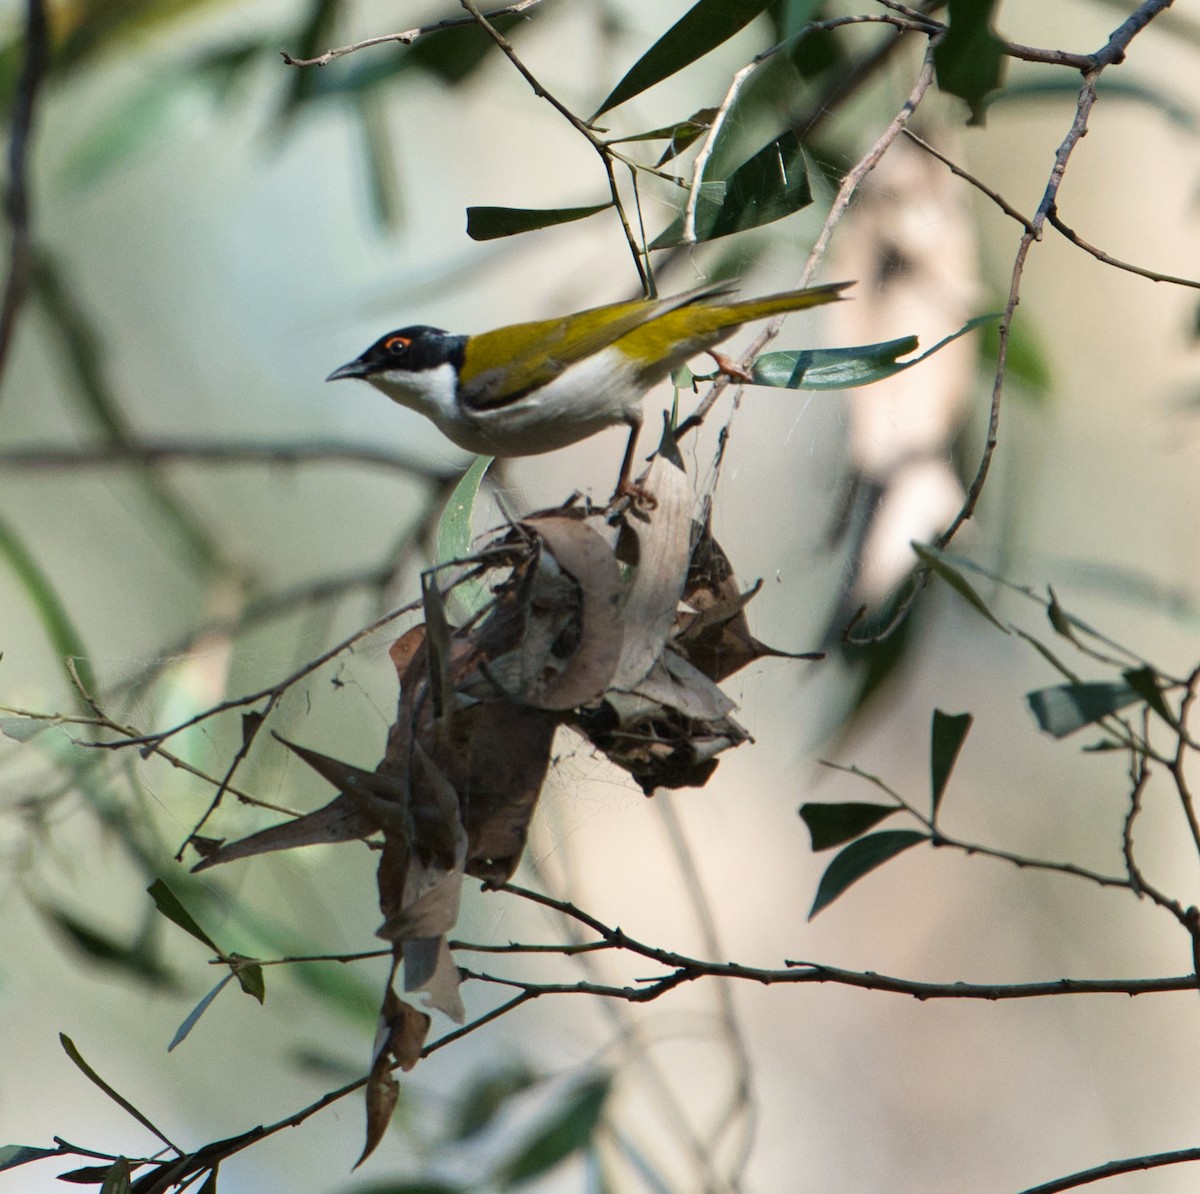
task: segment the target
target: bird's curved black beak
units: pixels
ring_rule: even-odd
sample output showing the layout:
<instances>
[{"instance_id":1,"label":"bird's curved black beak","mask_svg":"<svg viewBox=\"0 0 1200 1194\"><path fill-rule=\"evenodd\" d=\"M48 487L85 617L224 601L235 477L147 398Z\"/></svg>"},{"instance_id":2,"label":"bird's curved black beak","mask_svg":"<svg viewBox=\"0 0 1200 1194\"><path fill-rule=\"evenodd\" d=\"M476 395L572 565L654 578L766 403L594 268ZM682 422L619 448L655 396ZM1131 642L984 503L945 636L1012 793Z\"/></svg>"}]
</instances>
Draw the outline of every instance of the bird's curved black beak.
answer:
<instances>
[{"instance_id":1,"label":"bird's curved black beak","mask_svg":"<svg viewBox=\"0 0 1200 1194\"><path fill-rule=\"evenodd\" d=\"M367 368L362 358L358 358L339 367L329 374L325 380L328 382L343 379L359 379L367 377Z\"/></svg>"}]
</instances>

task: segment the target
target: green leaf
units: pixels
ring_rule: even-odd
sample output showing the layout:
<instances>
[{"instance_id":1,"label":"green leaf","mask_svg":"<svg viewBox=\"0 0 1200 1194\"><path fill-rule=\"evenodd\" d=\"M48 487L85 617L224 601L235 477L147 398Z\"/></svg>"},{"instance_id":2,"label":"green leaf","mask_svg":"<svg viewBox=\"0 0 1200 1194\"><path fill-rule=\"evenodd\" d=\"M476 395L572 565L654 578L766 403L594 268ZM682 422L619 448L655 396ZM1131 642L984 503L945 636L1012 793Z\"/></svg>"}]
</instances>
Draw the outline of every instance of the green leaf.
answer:
<instances>
[{"instance_id":1,"label":"green leaf","mask_svg":"<svg viewBox=\"0 0 1200 1194\"><path fill-rule=\"evenodd\" d=\"M723 181L702 181L695 216L696 242L704 242L779 220L810 204L812 195L806 172L803 149L795 133L789 131L769 143L740 165ZM651 249L673 248L683 244L685 218L682 214L650 245Z\"/></svg>"},{"instance_id":2,"label":"green leaf","mask_svg":"<svg viewBox=\"0 0 1200 1194\"><path fill-rule=\"evenodd\" d=\"M175 1147L151 1121L131 1103L106 1082L83 1058L73 1041L65 1034L59 1033L60 1043L70 1059L91 1082L128 1114L171 1148Z\"/></svg>"},{"instance_id":3,"label":"green leaf","mask_svg":"<svg viewBox=\"0 0 1200 1194\"><path fill-rule=\"evenodd\" d=\"M4 521L0 519L0 559L7 560L34 609L55 654L63 662L71 660L80 682L89 693L99 693L98 684L82 639L66 607L53 583L19 537ZM67 678L73 685L74 681L67 669Z\"/></svg>"},{"instance_id":4,"label":"green leaf","mask_svg":"<svg viewBox=\"0 0 1200 1194\"><path fill-rule=\"evenodd\" d=\"M1027 694L1027 701L1041 729L1060 739L1141 699L1138 692L1126 682L1086 682L1066 684L1033 691Z\"/></svg>"},{"instance_id":5,"label":"green leaf","mask_svg":"<svg viewBox=\"0 0 1200 1194\"><path fill-rule=\"evenodd\" d=\"M100 1189L100 1194L129 1194L131 1187L131 1167L128 1159L120 1156L109 1168Z\"/></svg>"},{"instance_id":6,"label":"green leaf","mask_svg":"<svg viewBox=\"0 0 1200 1194\"><path fill-rule=\"evenodd\" d=\"M990 313L973 318L955 332L912 360L901 362L898 358L916 350L919 344L917 337L911 336L873 344L836 349L781 351L764 354L755 361L751 370L754 383L781 388L809 390L837 390L866 385L894 375L917 365L953 341L983 325L998 320L1000 314Z\"/></svg>"},{"instance_id":7,"label":"green leaf","mask_svg":"<svg viewBox=\"0 0 1200 1194\"><path fill-rule=\"evenodd\" d=\"M178 987L177 979L161 961L146 940L140 940L132 944L114 938L65 911L44 903L40 910L75 949L96 964L117 971L144 982L153 988L166 989Z\"/></svg>"},{"instance_id":8,"label":"green leaf","mask_svg":"<svg viewBox=\"0 0 1200 1194\"><path fill-rule=\"evenodd\" d=\"M496 43L487 31L475 24L442 30L423 36L404 50L401 60L405 65L421 68L452 88L466 82L485 61L489 55L498 51ZM538 15L532 12L529 16L512 15L491 17L490 22L499 32L508 34L529 24L529 17Z\"/></svg>"},{"instance_id":9,"label":"green leaf","mask_svg":"<svg viewBox=\"0 0 1200 1194\"><path fill-rule=\"evenodd\" d=\"M514 1065L489 1072L471 1084L459 1100L450 1129L449 1139L457 1141L464 1140L479 1133L491 1123L497 1114L512 1097L530 1088L538 1080L536 1075L528 1066Z\"/></svg>"},{"instance_id":10,"label":"green leaf","mask_svg":"<svg viewBox=\"0 0 1200 1194\"><path fill-rule=\"evenodd\" d=\"M978 612L1006 634L1011 632L991 612L967 580L948 563L943 553L932 548L914 542L911 546L922 563L951 587Z\"/></svg>"},{"instance_id":11,"label":"green leaf","mask_svg":"<svg viewBox=\"0 0 1200 1194\"><path fill-rule=\"evenodd\" d=\"M834 804L822 803L804 803L798 811L810 832L811 848L814 852L831 848L858 837L885 819L901 810L898 806L866 802L847 802Z\"/></svg>"},{"instance_id":12,"label":"green leaf","mask_svg":"<svg viewBox=\"0 0 1200 1194\"><path fill-rule=\"evenodd\" d=\"M594 115L592 120L677 72L729 39L767 7L770 0L698 0L630 69L611 92Z\"/></svg>"},{"instance_id":13,"label":"green leaf","mask_svg":"<svg viewBox=\"0 0 1200 1194\"><path fill-rule=\"evenodd\" d=\"M996 0L949 0L947 34L934 49L934 61L940 90L965 99L971 112L968 124L981 126L984 122L985 98L1002 85L1005 65L1002 42L991 29L991 19Z\"/></svg>"},{"instance_id":14,"label":"green leaf","mask_svg":"<svg viewBox=\"0 0 1200 1194\"><path fill-rule=\"evenodd\" d=\"M973 722L973 715L968 712L957 715L949 715L936 708L932 719L930 763L931 769L932 804L932 818L936 819L946 786L965 738Z\"/></svg>"},{"instance_id":15,"label":"green leaf","mask_svg":"<svg viewBox=\"0 0 1200 1194\"><path fill-rule=\"evenodd\" d=\"M168 1053L172 1051L185 1040L204 1013L213 1002L225 986L233 979L234 975L230 974L220 980L201 1000L180 1025L167 1048Z\"/></svg>"},{"instance_id":16,"label":"green leaf","mask_svg":"<svg viewBox=\"0 0 1200 1194\"><path fill-rule=\"evenodd\" d=\"M550 209L528 209L487 206L467 207L467 233L470 238L480 242L519 234L586 218L612 208L612 202L582 207Z\"/></svg>"},{"instance_id":17,"label":"green leaf","mask_svg":"<svg viewBox=\"0 0 1200 1194\"><path fill-rule=\"evenodd\" d=\"M475 506L483 479L494 458L490 456L477 456L464 473L447 500L438 524L437 535L438 564L443 564L466 558L470 554L473 535L473 521Z\"/></svg>"},{"instance_id":18,"label":"green leaf","mask_svg":"<svg viewBox=\"0 0 1200 1194\"><path fill-rule=\"evenodd\" d=\"M1005 362L1005 378L1019 382L1023 388L1022 392L1042 406L1052 392L1054 379L1046 349L1036 327L1029 327L1029 321L1017 320L1010 325ZM986 359L995 361L999 350L999 319L984 328L980 354ZM1073 86L1076 94L1079 88L1077 81Z\"/></svg>"},{"instance_id":19,"label":"green leaf","mask_svg":"<svg viewBox=\"0 0 1200 1194\"><path fill-rule=\"evenodd\" d=\"M219 955L223 952L203 930L174 893L161 879L157 879L146 889L161 914Z\"/></svg>"},{"instance_id":20,"label":"green leaf","mask_svg":"<svg viewBox=\"0 0 1200 1194\"><path fill-rule=\"evenodd\" d=\"M913 830L888 830L860 838L844 848L830 863L823 874L809 916L810 920L831 903L859 879L871 871L919 842L929 840L928 834Z\"/></svg>"},{"instance_id":21,"label":"green leaf","mask_svg":"<svg viewBox=\"0 0 1200 1194\"><path fill-rule=\"evenodd\" d=\"M1164 699L1160 678L1155 670L1148 664L1140 668L1124 670L1122 676L1126 682L1150 708L1172 728L1178 728L1178 722Z\"/></svg>"},{"instance_id":22,"label":"green leaf","mask_svg":"<svg viewBox=\"0 0 1200 1194\"><path fill-rule=\"evenodd\" d=\"M64 1152L63 1148L48 1149L19 1145L0 1146L0 1171L17 1167L29 1163L51 1157L62 1156Z\"/></svg>"},{"instance_id":23,"label":"green leaf","mask_svg":"<svg viewBox=\"0 0 1200 1194\"><path fill-rule=\"evenodd\" d=\"M714 107L699 110L686 119L675 124L612 140L608 143L613 145L626 143L668 139L670 143L655 164L658 169L685 151L710 129L717 111Z\"/></svg>"},{"instance_id":24,"label":"green leaf","mask_svg":"<svg viewBox=\"0 0 1200 1194\"><path fill-rule=\"evenodd\" d=\"M584 1082L568 1094L563 1105L501 1170L497 1175L500 1185L518 1185L542 1175L573 1153L583 1148L592 1140L611 1087L611 1078L607 1075L599 1075Z\"/></svg>"},{"instance_id":25,"label":"green leaf","mask_svg":"<svg viewBox=\"0 0 1200 1194\"><path fill-rule=\"evenodd\" d=\"M253 997L261 1004L265 1003L265 983L264 970L262 965L239 965L233 969L233 975L237 980L243 992Z\"/></svg>"}]
</instances>

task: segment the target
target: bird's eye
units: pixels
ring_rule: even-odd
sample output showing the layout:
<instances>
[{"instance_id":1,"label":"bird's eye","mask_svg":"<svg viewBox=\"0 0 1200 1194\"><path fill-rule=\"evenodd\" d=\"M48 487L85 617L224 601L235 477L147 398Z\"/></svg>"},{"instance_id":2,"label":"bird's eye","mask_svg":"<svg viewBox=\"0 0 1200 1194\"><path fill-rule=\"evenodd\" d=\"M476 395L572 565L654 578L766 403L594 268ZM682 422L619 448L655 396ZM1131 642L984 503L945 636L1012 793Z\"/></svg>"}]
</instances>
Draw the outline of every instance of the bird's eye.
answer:
<instances>
[{"instance_id":1,"label":"bird's eye","mask_svg":"<svg viewBox=\"0 0 1200 1194\"><path fill-rule=\"evenodd\" d=\"M393 353L398 355L403 353L411 344L411 340L406 337L397 335L387 339L384 344L384 348Z\"/></svg>"}]
</instances>

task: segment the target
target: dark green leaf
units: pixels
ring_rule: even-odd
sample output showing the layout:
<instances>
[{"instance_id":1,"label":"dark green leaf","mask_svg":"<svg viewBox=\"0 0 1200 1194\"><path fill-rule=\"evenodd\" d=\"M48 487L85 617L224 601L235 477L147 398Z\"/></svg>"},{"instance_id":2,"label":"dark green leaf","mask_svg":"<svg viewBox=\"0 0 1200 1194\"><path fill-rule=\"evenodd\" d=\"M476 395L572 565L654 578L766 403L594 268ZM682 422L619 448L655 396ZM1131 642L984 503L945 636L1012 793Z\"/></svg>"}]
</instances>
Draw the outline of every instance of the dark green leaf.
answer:
<instances>
[{"instance_id":1,"label":"dark green leaf","mask_svg":"<svg viewBox=\"0 0 1200 1194\"><path fill-rule=\"evenodd\" d=\"M816 803L806 803L800 807L799 813L810 832L812 851L819 851L834 847L858 837L885 819L901 810L898 806L866 802L847 802L834 804Z\"/></svg>"},{"instance_id":2,"label":"dark green leaf","mask_svg":"<svg viewBox=\"0 0 1200 1194\"><path fill-rule=\"evenodd\" d=\"M100 1185L108 1175L111 1169L111 1164L85 1166L56 1175L56 1180L67 1183L85 1185Z\"/></svg>"},{"instance_id":3,"label":"dark green leaf","mask_svg":"<svg viewBox=\"0 0 1200 1194\"><path fill-rule=\"evenodd\" d=\"M262 1005L265 1001L265 979L262 965L242 965L235 968L233 974L244 993L252 996Z\"/></svg>"},{"instance_id":4,"label":"dark green leaf","mask_svg":"<svg viewBox=\"0 0 1200 1194\"><path fill-rule=\"evenodd\" d=\"M584 1082L568 1094L562 1107L548 1121L502 1169L498 1176L501 1185L516 1185L540 1176L592 1140L611 1086L611 1079L606 1075L599 1075Z\"/></svg>"},{"instance_id":5,"label":"dark green leaf","mask_svg":"<svg viewBox=\"0 0 1200 1194\"><path fill-rule=\"evenodd\" d=\"M697 242L703 242L779 220L810 204L812 196L805 167L803 150L795 133L789 131L769 143L740 165L723 182L708 180L702 182L695 215L695 234ZM683 243L685 218L682 213L651 245L652 250L675 247Z\"/></svg>"},{"instance_id":6,"label":"dark green leaf","mask_svg":"<svg viewBox=\"0 0 1200 1194\"><path fill-rule=\"evenodd\" d=\"M1057 738L1062 738L1085 726L1114 713L1140 699L1138 693L1127 682L1086 682L1066 684L1034 691L1027 694L1027 700L1041 729Z\"/></svg>"},{"instance_id":7,"label":"dark green leaf","mask_svg":"<svg viewBox=\"0 0 1200 1194\"><path fill-rule=\"evenodd\" d=\"M34 609L56 656L64 662L71 660L80 682L89 693L98 693L97 679L91 667L88 653L69 613L52 582L18 536L4 521L0 520L0 558L7 560Z\"/></svg>"},{"instance_id":8,"label":"dark green leaf","mask_svg":"<svg viewBox=\"0 0 1200 1194\"><path fill-rule=\"evenodd\" d=\"M586 218L609 209L613 204L605 203L583 207L552 209L528 209L481 206L467 208L467 235L477 241L484 241L528 232Z\"/></svg>"},{"instance_id":9,"label":"dark green leaf","mask_svg":"<svg viewBox=\"0 0 1200 1194\"><path fill-rule=\"evenodd\" d=\"M949 715L935 708L932 721L930 758L932 791L932 817L936 819L944 791L964 740L973 722L973 716L969 712L957 715Z\"/></svg>"},{"instance_id":10,"label":"dark green leaf","mask_svg":"<svg viewBox=\"0 0 1200 1194\"><path fill-rule=\"evenodd\" d=\"M613 108L677 72L729 39L767 7L769 0L700 0L651 47L623 77L593 116L593 120Z\"/></svg>"},{"instance_id":11,"label":"dark green leaf","mask_svg":"<svg viewBox=\"0 0 1200 1194\"><path fill-rule=\"evenodd\" d=\"M87 1078L128 1114L171 1148L175 1147L151 1121L131 1103L106 1082L83 1058L73 1041L65 1034L59 1033L60 1043L70 1059Z\"/></svg>"},{"instance_id":12,"label":"dark green leaf","mask_svg":"<svg viewBox=\"0 0 1200 1194\"><path fill-rule=\"evenodd\" d=\"M898 359L916 350L919 343L915 335L875 344L835 349L781 351L764 354L755 361L751 370L754 384L805 390L840 390L869 384L894 375L920 363L956 339L983 325L998 319L999 314L987 314L973 318L952 334L911 360L902 362Z\"/></svg>"},{"instance_id":13,"label":"dark green leaf","mask_svg":"<svg viewBox=\"0 0 1200 1194\"><path fill-rule=\"evenodd\" d=\"M487 31L475 24L425 34L404 51L405 64L417 67L433 75L449 86L456 86L467 81L491 54L499 51L496 43ZM499 32L506 33L528 24L528 19L522 16L510 15L491 18L490 22Z\"/></svg>"},{"instance_id":14,"label":"dark green leaf","mask_svg":"<svg viewBox=\"0 0 1200 1194\"><path fill-rule=\"evenodd\" d=\"M464 1140L476 1134L488 1126L510 1098L528 1089L537 1079L533 1071L526 1067L518 1065L490 1072L471 1084L459 1102L450 1131L450 1140Z\"/></svg>"},{"instance_id":15,"label":"dark green leaf","mask_svg":"<svg viewBox=\"0 0 1200 1194\"><path fill-rule=\"evenodd\" d=\"M177 985L176 978L162 963L148 942L143 940L130 944L116 939L62 909L43 904L40 910L75 949L96 964L125 974L156 988L171 988Z\"/></svg>"},{"instance_id":16,"label":"dark green leaf","mask_svg":"<svg viewBox=\"0 0 1200 1194\"><path fill-rule=\"evenodd\" d=\"M1004 73L1003 43L991 28L992 13L996 0L949 0L948 15L948 32L933 51L939 89L964 99L972 112L968 124L980 125L984 123L985 98L1002 84Z\"/></svg>"},{"instance_id":17,"label":"dark green leaf","mask_svg":"<svg viewBox=\"0 0 1200 1194\"><path fill-rule=\"evenodd\" d=\"M161 914L219 955L223 952L218 947L199 925L167 885L161 879L157 879L146 889Z\"/></svg>"},{"instance_id":18,"label":"dark green leaf","mask_svg":"<svg viewBox=\"0 0 1200 1194\"><path fill-rule=\"evenodd\" d=\"M52 1149L37 1148L32 1146L14 1145L0 1146L0 1170L9 1169L32 1162L52 1157L63 1155L64 1150L60 1148Z\"/></svg>"},{"instance_id":19,"label":"dark green leaf","mask_svg":"<svg viewBox=\"0 0 1200 1194\"><path fill-rule=\"evenodd\" d=\"M959 593L974 609L1007 634L1009 630L993 615L968 581L948 563L943 554L932 548L913 542L912 548L922 563Z\"/></svg>"},{"instance_id":20,"label":"dark green leaf","mask_svg":"<svg viewBox=\"0 0 1200 1194\"><path fill-rule=\"evenodd\" d=\"M1163 695L1160 678L1152 667L1146 665L1140 668L1126 670L1121 673L1125 681L1150 708L1170 726L1175 729L1178 725L1177 720L1167 705Z\"/></svg>"},{"instance_id":21,"label":"dark green leaf","mask_svg":"<svg viewBox=\"0 0 1200 1194\"><path fill-rule=\"evenodd\" d=\"M767 14L772 24L774 41L783 42L797 35L810 23L820 18L822 6L826 0L772 0L768 7Z\"/></svg>"},{"instance_id":22,"label":"dark green leaf","mask_svg":"<svg viewBox=\"0 0 1200 1194\"><path fill-rule=\"evenodd\" d=\"M810 920L867 873L920 842L929 840L928 834L913 830L886 830L854 841L836 855L824 872L809 916Z\"/></svg>"}]
</instances>

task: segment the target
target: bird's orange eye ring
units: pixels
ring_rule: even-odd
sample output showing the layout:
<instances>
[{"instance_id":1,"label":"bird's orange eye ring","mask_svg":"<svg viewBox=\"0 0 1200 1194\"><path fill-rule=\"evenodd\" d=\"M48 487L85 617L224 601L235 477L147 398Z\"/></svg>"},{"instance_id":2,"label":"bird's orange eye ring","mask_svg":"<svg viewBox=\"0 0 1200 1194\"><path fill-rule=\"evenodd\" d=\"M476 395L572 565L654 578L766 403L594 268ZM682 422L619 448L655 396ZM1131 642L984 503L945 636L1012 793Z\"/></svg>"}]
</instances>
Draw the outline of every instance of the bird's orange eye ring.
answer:
<instances>
[{"instance_id":1,"label":"bird's orange eye ring","mask_svg":"<svg viewBox=\"0 0 1200 1194\"><path fill-rule=\"evenodd\" d=\"M383 345L385 349L394 353L401 353L407 349L411 344L411 339L406 337L397 335L388 338Z\"/></svg>"}]
</instances>

